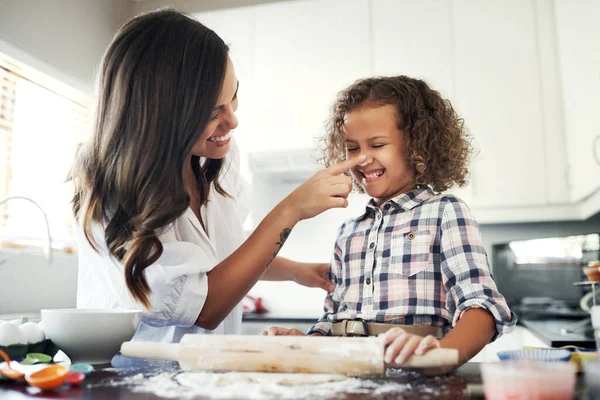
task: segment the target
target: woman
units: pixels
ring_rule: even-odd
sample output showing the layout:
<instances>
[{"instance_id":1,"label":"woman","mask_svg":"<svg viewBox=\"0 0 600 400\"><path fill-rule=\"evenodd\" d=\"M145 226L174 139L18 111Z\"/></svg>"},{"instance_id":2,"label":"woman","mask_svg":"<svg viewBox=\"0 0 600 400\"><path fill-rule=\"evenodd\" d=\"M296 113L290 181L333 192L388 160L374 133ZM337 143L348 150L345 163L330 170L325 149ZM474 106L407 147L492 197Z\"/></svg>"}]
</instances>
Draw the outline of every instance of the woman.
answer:
<instances>
[{"instance_id":1,"label":"woman","mask_svg":"<svg viewBox=\"0 0 600 400\"><path fill-rule=\"evenodd\" d=\"M144 308L144 316L134 340L175 342L185 333L239 333L241 322L240 301L259 279L281 280L294 279L305 285L328 287L326 264L300 264L276 256L295 224L333 207L345 207L351 187L350 178L341 174L363 160L344 162L317 173L276 206L245 242L241 220L244 213L243 188L232 132L238 124L236 117L238 83L227 47L218 35L194 19L173 10L162 10L137 17L123 26L107 49L101 68L96 121L92 140L81 151L73 171L76 190L73 205L80 254L78 304L82 308Z\"/></svg>"}]
</instances>

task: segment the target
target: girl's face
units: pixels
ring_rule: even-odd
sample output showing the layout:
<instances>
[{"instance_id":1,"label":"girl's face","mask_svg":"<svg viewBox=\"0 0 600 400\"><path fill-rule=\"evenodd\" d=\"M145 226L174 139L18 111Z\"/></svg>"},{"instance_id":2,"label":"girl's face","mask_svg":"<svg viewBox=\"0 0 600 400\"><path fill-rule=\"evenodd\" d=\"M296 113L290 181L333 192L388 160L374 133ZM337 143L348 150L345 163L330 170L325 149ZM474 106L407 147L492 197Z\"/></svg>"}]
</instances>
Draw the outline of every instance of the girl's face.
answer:
<instances>
[{"instance_id":1,"label":"girl's face","mask_svg":"<svg viewBox=\"0 0 600 400\"><path fill-rule=\"evenodd\" d=\"M353 158L363 154L367 156L365 162L351 170L353 176L361 185L369 196L375 198L375 203L379 206L387 200L414 189L414 175L406 156L405 138L404 133L398 129L395 105L385 105L383 106L364 106L347 113L343 129L346 136L346 153L347 159Z\"/></svg>"},{"instance_id":2,"label":"girl's face","mask_svg":"<svg viewBox=\"0 0 600 400\"><path fill-rule=\"evenodd\" d=\"M235 115L238 105L237 90L238 92L238 81L236 77L234 67L230 58L228 56L227 66L222 89L210 120L197 143L194 146L191 151L192 155L214 159L221 159L228 153L232 132L238 126L238 121Z\"/></svg>"}]
</instances>

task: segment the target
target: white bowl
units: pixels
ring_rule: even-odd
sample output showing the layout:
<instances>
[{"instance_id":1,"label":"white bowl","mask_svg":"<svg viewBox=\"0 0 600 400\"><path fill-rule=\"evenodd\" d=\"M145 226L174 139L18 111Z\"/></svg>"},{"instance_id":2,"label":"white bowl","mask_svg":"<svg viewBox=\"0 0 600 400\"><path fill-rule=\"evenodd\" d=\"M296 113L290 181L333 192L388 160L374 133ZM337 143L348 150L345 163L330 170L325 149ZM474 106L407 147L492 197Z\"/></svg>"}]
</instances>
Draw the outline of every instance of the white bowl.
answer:
<instances>
[{"instance_id":1,"label":"white bowl","mask_svg":"<svg viewBox=\"0 0 600 400\"><path fill-rule=\"evenodd\" d=\"M119 350L122 343L131 339L139 326L142 316L142 310L96 309L47 309L41 311L41 318L46 336L62 350L70 359L72 363L79 362L94 364L103 364L110 363L111 359Z\"/></svg>"}]
</instances>

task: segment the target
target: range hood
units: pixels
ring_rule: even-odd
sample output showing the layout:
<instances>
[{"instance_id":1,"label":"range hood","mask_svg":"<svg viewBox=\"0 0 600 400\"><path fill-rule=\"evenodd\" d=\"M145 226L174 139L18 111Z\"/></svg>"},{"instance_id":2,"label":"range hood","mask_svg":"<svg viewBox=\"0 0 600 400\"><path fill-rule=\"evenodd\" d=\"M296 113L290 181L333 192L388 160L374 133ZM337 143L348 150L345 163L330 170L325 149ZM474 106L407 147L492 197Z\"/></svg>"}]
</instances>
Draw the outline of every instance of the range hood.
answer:
<instances>
[{"instance_id":1,"label":"range hood","mask_svg":"<svg viewBox=\"0 0 600 400\"><path fill-rule=\"evenodd\" d=\"M303 182L323 167L317 164L318 154L314 149L298 149L273 152L257 152L248 154L248 159L250 170L254 178L270 180L285 183L292 183Z\"/></svg>"}]
</instances>

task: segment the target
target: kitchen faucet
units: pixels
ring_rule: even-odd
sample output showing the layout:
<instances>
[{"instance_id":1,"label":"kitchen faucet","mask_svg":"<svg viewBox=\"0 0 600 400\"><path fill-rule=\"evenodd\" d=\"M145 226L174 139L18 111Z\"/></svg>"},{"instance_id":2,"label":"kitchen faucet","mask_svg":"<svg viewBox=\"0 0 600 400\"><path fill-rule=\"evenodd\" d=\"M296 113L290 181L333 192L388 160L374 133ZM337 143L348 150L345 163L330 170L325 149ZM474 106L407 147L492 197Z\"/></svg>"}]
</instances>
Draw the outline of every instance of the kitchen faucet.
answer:
<instances>
[{"instance_id":1,"label":"kitchen faucet","mask_svg":"<svg viewBox=\"0 0 600 400\"><path fill-rule=\"evenodd\" d=\"M52 247L52 241L48 219L46 214L40 205L36 202L30 198L22 196L10 196L0 200L0 206L10 200L17 199L28 201L34 205L42 212L46 226L47 236L47 243L44 249L44 253L46 257L49 264L51 264L53 256ZM0 262L1 265L5 260Z\"/></svg>"}]
</instances>

